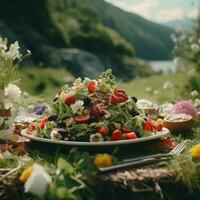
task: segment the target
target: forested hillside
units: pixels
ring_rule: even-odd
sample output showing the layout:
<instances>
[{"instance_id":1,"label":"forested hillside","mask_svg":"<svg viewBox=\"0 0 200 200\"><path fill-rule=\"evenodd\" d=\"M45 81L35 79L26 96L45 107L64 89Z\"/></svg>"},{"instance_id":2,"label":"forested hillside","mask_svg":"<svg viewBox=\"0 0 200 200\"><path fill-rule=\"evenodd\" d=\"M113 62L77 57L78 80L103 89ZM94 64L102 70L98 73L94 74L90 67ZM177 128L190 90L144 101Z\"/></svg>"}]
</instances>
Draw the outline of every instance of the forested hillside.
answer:
<instances>
[{"instance_id":1,"label":"forested hillside","mask_svg":"<svg viewBox=\"0 0 200 200\"><path fill-rule=\"evenodd\" d=\"M0 7L0 35L5 36L12 40L19 40L25 49L30 49L33 53L32 58L28 64L39 66L67 67L73 73L77 76L82 76L87 75L94 76L109 67L113 69L114 73L127 81L137 75L145 76L151 73L144 62L136 58L139 57L155 59L165 59L170 57L170 49L172 45L170 38L171 30L162 26L150 22L138 16L123 11L101 0L59 0L55 1L47 0L20 0L5 0Z\"/></svg>"}]
</instances>

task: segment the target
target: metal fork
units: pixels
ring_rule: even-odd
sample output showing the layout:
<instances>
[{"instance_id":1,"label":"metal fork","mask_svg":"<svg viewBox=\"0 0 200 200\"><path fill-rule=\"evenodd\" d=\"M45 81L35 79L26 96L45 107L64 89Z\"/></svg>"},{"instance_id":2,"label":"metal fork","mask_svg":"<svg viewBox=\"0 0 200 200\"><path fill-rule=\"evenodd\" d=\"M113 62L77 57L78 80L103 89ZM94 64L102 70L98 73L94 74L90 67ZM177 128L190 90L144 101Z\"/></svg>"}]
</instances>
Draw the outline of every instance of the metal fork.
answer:
<instances>
[{"instance_id":1,"label":"metal fork","mask_svg":"<svg viewBox=\"0 0 200 200\"><path fill-rule=\"evenodd\" d=\"M100 172L107 172L124 168L132 167L135 166L149 163L155 161L159 160L160 159L166 158L170 156L173 156L178 155L185 149L186 145L189 140L186 140L176 146L175 148L168 153L164 154L158 153L160 154L155 154L147 156L137 157L139 158L127 159L123 160L123 162L122 164L118 164L113 166L101 168L99 168Z\"/></svg>"},{"instance_id":2,"label":"metal fork","mask_svg":"<svg viewBox=\"0 0 200 200\"><path fill-rule=\"evenodd\" d=\"M146 156L142 156L140 157L128 159L124 159L123 162L130 162L140 160L151 158L159 158L171 156L178 155L183 151L186 145L190 140L185 140L179 144L173 149L168 153L162 153L154 154Z\"/></svg>"}]
</instances>

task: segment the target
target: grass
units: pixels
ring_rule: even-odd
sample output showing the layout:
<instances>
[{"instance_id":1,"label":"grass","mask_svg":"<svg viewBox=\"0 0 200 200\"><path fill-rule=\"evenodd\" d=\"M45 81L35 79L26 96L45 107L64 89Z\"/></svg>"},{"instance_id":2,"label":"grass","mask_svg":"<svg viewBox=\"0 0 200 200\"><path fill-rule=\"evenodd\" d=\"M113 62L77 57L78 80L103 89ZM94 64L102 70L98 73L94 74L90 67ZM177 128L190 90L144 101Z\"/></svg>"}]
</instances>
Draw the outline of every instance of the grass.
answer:
<instances>
[{"instance_id":1,"label":"grass","mask_svg":"<svg viewBox=\"0 0 200 200\"><path fill-rule=\"evenodd\" d=\"M132 96L136 96L138 98L143 98L148 99L152 101L164 103L165 102L174 101L181 98L179 95L180 95L183 88L184 78L184 77L183 73L177 73L175 74L157 75L145 78L137 78L134 80L128 83L120 83L120 87L127 91L128 94ZM163 86L166 81L170 81L172 83L172 87L168 89L163 89ZM149 89L151 91L145 91Z\"/></svg>"},{"instance_id":2,"label":"grass","mask_svg":"<svg viewBox=\"0 0 200 200\"><path fill-rule=\"evenodd\" d=\"M176 74L157 75L145 78L137 78L128 83L120 82L119 87L127 91L128 95L135 96L138 98L143 98L148 99L152 101L164 103L163 102L175 101L176 99L180 99L179 95L183 89L184 77L183 73L180 72ZM69 72L64 69L58 69L46 68L42 69L38 68L27 68L20 72L20 76L22 80L21 82L21 86L23 90L28 92L33 95L41 95L44 99L48 101L52 100L55 95L65 83L71 84L74 78ZM166 81L170 81L174 87L167 89L163 89L163 86ZM151 91L146 91L148 89Z\"/></svg>"},{"instance_id":3,"label":"grass","mask_svg":"<svg viewBox=\"0 0 200 200\"><path fill-rule=\"evenodd\" d=\"M71 83L74 79L70 72L66 71L65 69L41 68L27 68L22 71L20 71L20 76L21 80L20 85L21 83L21 88L32 95L39 95L48 101L53 99L53 98L60 89L63 86L67 83Z\"/></svg>"}]
</instances>

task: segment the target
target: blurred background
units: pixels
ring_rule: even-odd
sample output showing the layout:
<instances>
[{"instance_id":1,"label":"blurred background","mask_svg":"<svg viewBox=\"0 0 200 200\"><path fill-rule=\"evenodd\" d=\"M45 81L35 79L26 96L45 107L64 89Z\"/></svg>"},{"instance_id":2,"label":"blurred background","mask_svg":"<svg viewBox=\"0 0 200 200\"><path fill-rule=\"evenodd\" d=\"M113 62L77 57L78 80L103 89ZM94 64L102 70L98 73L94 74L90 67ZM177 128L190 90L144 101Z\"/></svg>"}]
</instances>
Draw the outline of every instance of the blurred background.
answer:
<instances>
[{"instance_id":1,"label":"blurred background","mask_svg":"<svg viewBox=\"0 0 200 200\"><path fill-rule=\"evenodd\" d=\"M119 85L131 95L152 100L161 102L170 101L188 97L192 91L200 92L200 45L200 35L199 0L170 0L166 1L158 0L56 0L8 0L4 1L2 0L0 8L0 37L7 37L10 42L18 40L24 52L28 49L32 52L31 57L25 60L20 68L21 85L24 90L33 95L41 95L48 100L52 99L56 92L66 83L70 83L77 77L86 77L95 78L107 68L111 68L118 79Z\"/></svg>"}]
</instances>

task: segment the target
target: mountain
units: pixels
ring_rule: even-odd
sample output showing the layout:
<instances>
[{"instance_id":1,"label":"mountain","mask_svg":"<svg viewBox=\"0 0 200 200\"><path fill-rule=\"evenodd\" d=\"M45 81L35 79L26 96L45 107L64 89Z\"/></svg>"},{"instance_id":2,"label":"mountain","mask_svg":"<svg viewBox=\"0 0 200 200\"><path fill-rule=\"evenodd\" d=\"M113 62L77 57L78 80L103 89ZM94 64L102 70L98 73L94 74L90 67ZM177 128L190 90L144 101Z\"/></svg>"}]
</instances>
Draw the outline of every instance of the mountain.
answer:
<instances>
[{"instance_id":1,"label":"mountain","mask_svg":"<svg viewBox=\"0 0 200 200\"><path fill-rule=\"evenodd\" d=\"M195 22L194 20L187 18L188 19L183 19L175 20L164 23L164 25L174 29L177 27L182 27L185 31L190 32L192 32L194 30Z\"/></svg>"},{"instance_id":2,"label":"mountain","mask_svg":"<svg viewBox=\"0 0 200 200\"><path fill-rule=\"evenodd\" d=\"M171 29L151 22L139 16L121 10L102 0L58 0L54 1L50 0L6 0L1 3L0 10L0 35L6 36L12 41L19 40L24 49L30 49L32 52L32 59L28 61L30 65L41 66L65 67L77 76L89 76L94 77L101 71L111 67L116 75L126 81L136 76L145 76L151 74L151 71L146 63L137 57L149 59L166 59L170 57L170 51L172 47L172 42L170 39Z\"/></svg>"},{"instance_id":3,"label":"mountain","mask_svg":"<svg viewBox=\"0 0 200 200\"><path fill-rule=\"evenodd\" d=\"M90 5L98 14L105 25L115 30L135 47L136 56L150 60L154 60L169 59L171 56L171 51L173 47L173 43L170 36L173 32L171 28L152 22L142 17L132 13L127 12L104 1L100 0L84 0L80 1L85 3L84 4Z\"/></svg>"}]
</instances>

